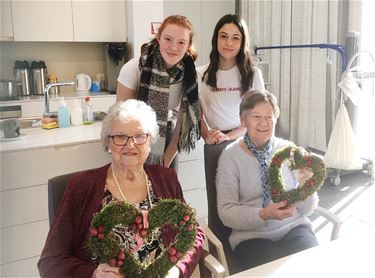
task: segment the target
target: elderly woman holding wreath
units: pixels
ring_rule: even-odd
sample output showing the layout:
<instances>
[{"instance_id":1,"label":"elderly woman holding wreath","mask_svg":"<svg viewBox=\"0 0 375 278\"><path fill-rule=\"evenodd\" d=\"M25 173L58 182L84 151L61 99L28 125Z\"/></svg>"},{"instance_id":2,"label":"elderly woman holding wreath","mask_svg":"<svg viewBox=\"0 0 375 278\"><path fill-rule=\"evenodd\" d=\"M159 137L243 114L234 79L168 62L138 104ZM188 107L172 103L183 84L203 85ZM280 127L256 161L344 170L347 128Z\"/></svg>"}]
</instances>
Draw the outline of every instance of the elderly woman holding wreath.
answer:
<instances>
[{"instance_id":1,"label":"elderly woman holding wreath","mask_svg":"<svg viewBox=\"0 0 375 278\"><path fill-rule=\"evenodd\" d=\"M268 185L268 168L270 159L277 150L293 143L274 136L275 125L280 112L275 96L268 92L252 91L248 94L245 94L240 105L240 115L241 123L246 129L245 135L229 145L222 153L219 160L216 180L218 212L220 218L224 224L232 229L229 241L242 267L246 269L274 260L316 245L317 241L309 220L306 216L312 213L318 203L318 197L316 193L305 200L292 205L287 208L287 201L281 201L275 204L271 200ZM297 175L289 171L287 166L283 164L283 177L289 187L293 189L308 178L309 173L301 172Z\"/></svg>"},{"instance_id":2,"label":"elderly woman holding wreath","mask_svg":"<svg viewBox=\"0 0 375 278\"><path fill-rule=\"evenodd\" d=\"M87 236L93 216L109 203L114 202L125 201L139 209L151 209L160 199L169 198L184 201L182 190L174 170L158 165L144 165L150 151L150 145L157 139L158 129L155 112L145 102L134 100L113 104L103 122L101 138L105 149L111 154L112 163L103 167L86 171L73 178L69 183L53 224L48 235L38 266L41 277L123 277L120 268L98 263L87 248ZM172 235L173 231L159 229L152 238L141 239L136 237L128 227L116 226L116 233L123 241L122 243L126 250L130 249L134 257L140 261L153 261L165 250ZM167 277L189 277L199 260L205 234L198 227L194 246L168 273Z\"/></svg>"}]
</instances>

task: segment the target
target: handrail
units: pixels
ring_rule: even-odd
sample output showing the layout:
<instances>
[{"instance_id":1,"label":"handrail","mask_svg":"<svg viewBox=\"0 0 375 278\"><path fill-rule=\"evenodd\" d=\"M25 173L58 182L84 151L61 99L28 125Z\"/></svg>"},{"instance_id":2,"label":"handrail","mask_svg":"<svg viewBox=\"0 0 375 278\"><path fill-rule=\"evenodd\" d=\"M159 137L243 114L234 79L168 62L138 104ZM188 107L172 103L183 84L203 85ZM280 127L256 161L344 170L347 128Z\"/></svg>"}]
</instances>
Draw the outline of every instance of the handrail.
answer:
<instances>
[{"instance_id":1,"label":"handrail","mask_svg":"<svg viewBox=\"0 0 375 278\"><path fill-rule=\"evenodd\" d=\"M266 46L259 47L255 46L254 49L255 55L257 55L258 50L273 49L277 49L296 48L321 48L325 49L327 48L335 50L340 53L342 60L342 71L343 73L346 69L347 63L347 58L345 50L345 47L342 45L321 43L323 44L308 44L290 45L286 45Z\"/></svg>"}]
</instances>

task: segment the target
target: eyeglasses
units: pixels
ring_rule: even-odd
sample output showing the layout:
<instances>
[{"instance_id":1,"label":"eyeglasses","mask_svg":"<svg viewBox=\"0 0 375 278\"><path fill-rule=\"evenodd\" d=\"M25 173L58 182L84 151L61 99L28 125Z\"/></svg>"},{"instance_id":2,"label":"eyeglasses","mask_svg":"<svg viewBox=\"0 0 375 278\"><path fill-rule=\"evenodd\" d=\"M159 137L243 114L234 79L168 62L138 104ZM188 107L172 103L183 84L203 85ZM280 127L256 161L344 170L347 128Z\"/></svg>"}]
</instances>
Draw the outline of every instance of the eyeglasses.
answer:
<instances>
[{"instance_id":1,"label":"eyeglasses","mask_svg":"<svg viewBox=\"0 0 375 278\"><path fill-rule=\"evenodd\" d=\"M141 145L145 143L146 142L149 135L150 134L144 133L140 134L137 134L133 136L121 135L111 135L107 137L113 138L112 139L115 145L119 146L123 146L127 144L129 139L131 138L136 145Z\"/></svg>"}]
</instances>

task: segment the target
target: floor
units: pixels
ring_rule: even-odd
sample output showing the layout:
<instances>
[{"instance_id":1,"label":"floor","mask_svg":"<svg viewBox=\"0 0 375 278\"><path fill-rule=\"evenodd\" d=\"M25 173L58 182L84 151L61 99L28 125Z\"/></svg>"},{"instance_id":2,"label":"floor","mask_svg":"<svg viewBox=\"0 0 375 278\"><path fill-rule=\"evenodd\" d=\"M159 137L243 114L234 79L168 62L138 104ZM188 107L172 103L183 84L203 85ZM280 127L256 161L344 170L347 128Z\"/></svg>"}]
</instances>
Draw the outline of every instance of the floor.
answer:
<instances>
[{"instance_id":1,"label":"floor","mask_svg":"<svg viewBox=\"0 0 375 278\"><path fill-rule=\"evenodd\" d=\"M332 184L327 180L323 185L318 192L320 199L319 205L330 210L337 215L344 221L340 231L340 237L372 237L375 233L375 191L374 180L366 173L358 172L341 176L341 183L336 186ZM312 219L319 242L321 243L329 240L332 226L321 217L312 216Z\"/></svg>"}]
</instances>

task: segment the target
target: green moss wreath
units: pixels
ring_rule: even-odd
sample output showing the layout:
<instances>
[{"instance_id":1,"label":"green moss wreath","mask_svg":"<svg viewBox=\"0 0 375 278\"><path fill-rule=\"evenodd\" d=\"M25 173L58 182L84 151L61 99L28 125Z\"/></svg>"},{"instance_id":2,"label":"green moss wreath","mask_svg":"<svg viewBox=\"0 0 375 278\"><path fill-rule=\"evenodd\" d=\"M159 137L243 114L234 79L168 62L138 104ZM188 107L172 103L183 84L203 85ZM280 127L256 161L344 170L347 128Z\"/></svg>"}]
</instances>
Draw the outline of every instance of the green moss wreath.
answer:
<instances>
[{"instance_id":1,"label":"green moss wreath","mask_svg":"<svg viewBox=\"0 0 375 278\"><path fill-rule=\"evenodd\" d=\"M120 267L123 274L127 277L164 277L172 266L190 250L194 246L197 230L197 222L195 212L190 206L176 199L164 199L154 205L148 214L148 219L149 225L148 229L143 228L141 212L131 205L125 202L118 202L112 203L106 206L98 213L93 218L89 232L88 246L94 255L99 257L101 263L107 263L111 265ZM128 250L122 250L114 237L112 230L115 226L120 224L133 230L143 237L147 237L150 232L155 229L167 225L172 225L177 229L177 234L174 241L171 245L167 246L165 251L151 264L147 265L139 261L133 257Z\"/></svg>"},{"instance_id":2,"label":"green moss wreath","mask_svg":"<svg viewBox=\"0 0 375 278\"><path fill-rule=\"evenodd\" d=\"M287 200L289 206L299 201L303 201L319 189L323 183L326 173L326 168L322 159L318 156L314 154L304 152L302 149L295 146L288 146L277 151L273 157L269 169L269 182L272 199L274 203L279 202L283 200ZM297 169L308 168L314 175L297 188L285 192L285 186L282 179L281 170L281 165L286 159L290 170L295 170Z\"/></svg>"}]
</instances>

